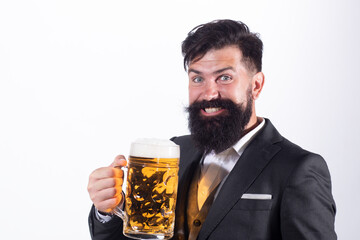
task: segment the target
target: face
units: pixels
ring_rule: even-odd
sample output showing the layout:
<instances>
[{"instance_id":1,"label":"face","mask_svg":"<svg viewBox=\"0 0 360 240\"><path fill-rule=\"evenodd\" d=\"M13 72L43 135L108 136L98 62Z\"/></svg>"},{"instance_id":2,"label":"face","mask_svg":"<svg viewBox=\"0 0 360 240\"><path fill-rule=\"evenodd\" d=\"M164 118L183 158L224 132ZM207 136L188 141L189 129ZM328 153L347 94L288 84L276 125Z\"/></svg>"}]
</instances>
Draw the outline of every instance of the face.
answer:
<instances>
[{"instance_id":1,"label":"face","mask_svg":"<svg viewBox=\"0 0 360 240\"><path fill-rule=\"evenodd\" d=\"M196 145L203 151L207 152L214 151L218 153L228 148L236 143L246 132L248 127L254 126L256 122L256 116L253 101L260 93L263 82L263 77L262 73L251 73L241 61L242 57L241 51L236 47L231 46L216 50L209 51L204 57L194 62L190 63L188 72L189 76L189 100L190 104L187 110L189 113L189 128Z\"/></svg>"},{"instance_id":2,"label":"face","mask_svg":"<svg viewBox=\"0 0 360 240\"><path fill-rule=\"evenodd\" d=\"M192 62L189 65L188 71L189 81L189 104L203 100L208 101L216 99L228 99L232 101L236 104L247 104L248 95L249 90L253 101L257 98L260 93L263 83L263 76L261 72L255 74L248 70L246 66L242 61L242 54L237 46L228 46L218 50L211 50L204 55L200 60ZM227 109L212 108L202 109L201 114L205 117L210 117L225 113ZM253 116L251 116L251 121L256 121L256 115L254 110L254 104L252 103Z\"/></svg>"}]
</instances>

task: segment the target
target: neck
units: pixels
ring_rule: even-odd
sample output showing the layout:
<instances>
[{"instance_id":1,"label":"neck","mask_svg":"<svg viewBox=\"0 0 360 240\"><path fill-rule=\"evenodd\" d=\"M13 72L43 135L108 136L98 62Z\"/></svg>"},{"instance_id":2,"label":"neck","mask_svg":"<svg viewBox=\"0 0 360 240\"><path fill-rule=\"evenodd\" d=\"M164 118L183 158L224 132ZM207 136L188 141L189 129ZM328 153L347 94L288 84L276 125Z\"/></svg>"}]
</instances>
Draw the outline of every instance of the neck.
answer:
<instances>
[{"instance_id":1,"label":"neck","mask_svg":"<svg viewBox=\"0 0 360 240\"><path fill-rule=\"evenodd\" d=\"M253 114L253 115L250 119L244 130L244 132L242 136L242 137L244 136L251 131L257 127L263 120L263 118L255 116L257 115L255 114Z\"/></svg>"}]
</instances>

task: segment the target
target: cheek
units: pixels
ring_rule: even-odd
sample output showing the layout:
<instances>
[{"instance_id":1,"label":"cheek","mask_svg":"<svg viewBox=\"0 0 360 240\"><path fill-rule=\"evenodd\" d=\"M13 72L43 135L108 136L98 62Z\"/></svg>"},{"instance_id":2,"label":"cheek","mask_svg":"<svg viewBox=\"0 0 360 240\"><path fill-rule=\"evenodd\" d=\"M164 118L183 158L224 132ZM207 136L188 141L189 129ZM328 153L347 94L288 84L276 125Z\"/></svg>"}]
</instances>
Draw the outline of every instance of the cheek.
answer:
<instances>
[{"instance_id":1,"label":"cheek","mask_svg":"<svg viewBox=\"0 0 360 240\"><path fill-rule=\"evenodd\" d=\"M197 100L198 100L201 94L201 92L199 88L197 88L189 87L188 92L189 90L189 104L191 104Z\"/></svg>"},{"instance_id":2,"label":"cheek","mask_svg":"<svg viewBox=\"0 0 360 240\"><path fill-rule=\"evenodd\" d=\"M246 92L247 91L243 91L240 86L226 86L220 90L220 93L223 98L229 99L236 103L240 103L247 99Z\"/></svg>"}]
</instances>

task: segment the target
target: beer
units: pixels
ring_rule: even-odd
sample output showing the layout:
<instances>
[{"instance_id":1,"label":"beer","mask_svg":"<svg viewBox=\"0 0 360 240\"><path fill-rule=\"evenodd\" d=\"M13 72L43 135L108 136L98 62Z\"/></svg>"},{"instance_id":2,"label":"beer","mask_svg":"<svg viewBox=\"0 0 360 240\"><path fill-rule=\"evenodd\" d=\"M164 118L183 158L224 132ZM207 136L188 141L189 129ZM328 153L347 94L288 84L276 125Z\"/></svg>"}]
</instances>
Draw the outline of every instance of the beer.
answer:
<instances>
[{"instance_id":1,"label":"beer","mask_svg":"<svg viewBox=\"0 0 360 240\"><path fill-rule=\"evenodd\" d=\"M177 195L177 183L178 179L177 174L178 171L177 166L178 159L174 158L162 158L158 159L152 158L142 158L130 156L129 161L127 188L125 211L129 217L125 232L129 233L139 231L154 234L161 232L172 234L174 222L176 197ZM164 166L158 166L157 163L159 163ZM146 167L142 166L146 163Z\"/></svg>"},{"instance_id":2,"label":"beer","mask_svg":"<svg viewBox=\"0 0 360 240\"><path fill-rule=\"evenodd\" d=\"M172 237L173 233L175 217L175 207L177 195L178 174L179 152L179 147L170 141L160 142L148 142L143 140L132 143L128 164L128 170L126 186L125 208L125 212L127 216L127 221L124 221L124 234L129 237L145 239L167 239Z\"/></svg>"}]
</instances>

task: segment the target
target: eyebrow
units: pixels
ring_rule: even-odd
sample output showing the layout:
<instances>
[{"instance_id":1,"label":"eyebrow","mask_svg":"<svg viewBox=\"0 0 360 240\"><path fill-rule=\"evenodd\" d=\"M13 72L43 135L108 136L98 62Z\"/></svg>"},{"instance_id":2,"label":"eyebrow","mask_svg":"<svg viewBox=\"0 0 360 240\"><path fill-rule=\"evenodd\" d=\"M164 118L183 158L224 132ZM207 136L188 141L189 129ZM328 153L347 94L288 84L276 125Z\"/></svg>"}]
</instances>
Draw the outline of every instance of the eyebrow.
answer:
<instances>
[{"instance_id":1,"label":"eyebrow","mask_svg":"<svg viewBox=\"0 0 360 240\"><path fill-rule=\"evenodd\" d=\"M229 66L230 67L226 67L218 70L213 73L218 74L227 70L230 70L235 71L233 67Z\"/></svg>"},{"instance_id":2,"label":"eyebrow","mask_svg":"<svg viewBox=\"0 0 360 240\"><path fill-rule=\"evenodd\" d=\"M201 74L201 72L197 70L190 68L188 69L188 73L192 72L196 74Z\"/></svg>"},{"instance_id":3,"label":"eyebrow","mask_svg":"<svg viewBox=\"0 0 360 240\"><path fill-rule=\"evenodd\" d=\"M214 72L212 73L214 74L218 74L223 72L227 70L230 70L235 71L233 67L229 66L230 67L227 67L217 70ZM191 71L192 72L196 74L202 74L202 72L191 68L189 68L188 73L188 75Z\"/></svg>"}]
</instances>

